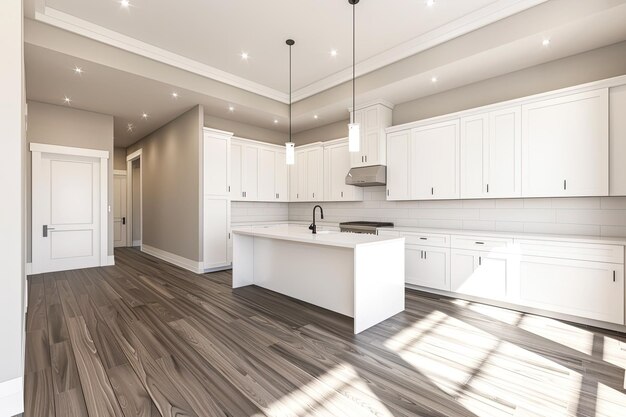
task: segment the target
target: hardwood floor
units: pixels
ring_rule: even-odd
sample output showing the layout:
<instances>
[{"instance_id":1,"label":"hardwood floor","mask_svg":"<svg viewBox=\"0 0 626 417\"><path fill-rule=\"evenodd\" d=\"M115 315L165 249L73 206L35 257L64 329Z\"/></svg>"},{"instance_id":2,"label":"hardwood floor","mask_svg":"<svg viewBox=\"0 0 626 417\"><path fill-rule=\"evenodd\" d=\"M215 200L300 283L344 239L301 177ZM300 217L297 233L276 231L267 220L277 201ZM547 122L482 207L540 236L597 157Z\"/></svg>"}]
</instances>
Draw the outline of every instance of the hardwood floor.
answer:
<instances>
[{"instance_id":1,"label":"hardwood floor","mask_svg":"<svg viewBox=\"0 0 626 417\"><path fill-rule=\"evenodd\" d=\"M230 289L230 271L198 276L132 249L116 249L116 266L29 276L25 387L26 417L115 416L360 416L626 416L626 335L619 334L484 305L407 291L406 311L354 337L350 319L256 287Z\"/></svg>"}]
</instances>

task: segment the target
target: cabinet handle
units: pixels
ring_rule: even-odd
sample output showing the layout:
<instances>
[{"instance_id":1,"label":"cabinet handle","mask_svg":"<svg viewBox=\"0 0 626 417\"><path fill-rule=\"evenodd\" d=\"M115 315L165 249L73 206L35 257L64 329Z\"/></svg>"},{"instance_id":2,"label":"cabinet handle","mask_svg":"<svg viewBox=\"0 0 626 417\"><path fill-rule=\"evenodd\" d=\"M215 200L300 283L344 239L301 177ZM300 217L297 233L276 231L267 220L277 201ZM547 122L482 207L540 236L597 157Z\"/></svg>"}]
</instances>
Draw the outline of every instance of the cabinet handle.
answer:
<instances>
[{"instance_id":1,"label":"cabinet handle","mask_svg":"<svg viewBox=\"0 0 626 417\"><path fill-rule=\"evenodd\" d=\"M616 272L614 269L613 274L613 282L616 282Z\"/></svg>"},{"instance_id":2,"label":"cabinet handle","mask_svg":"<svg viewBox=\"0 0 626 417\"><path fill-rule=\"evenodd\" d=\"M231 239L231 233L228 233L228 239Z\"/></svg>"},{"instance_id":3,"label":"cabinet handle","mask_svg":"<svg viewBox=\"0 0 626 417\"><path fill-rule=\"evenodd\" d=\"M489 184L487 184L486 187L486 192L489 193Z\"/></svg>"},{"instance_id":4,"label":"cabinet handle","mask_svg":"<svg viewBox=\"0 0 626 417\"><path fill-rule=\"evenodd\" d=\"M391 195L390 194L390 192L388 188L387 190L387 196Z\"/></svg>"},{"instance_id":5,"label":"cabinet handle","mask_svg":"<svg viewBox=\"0 0 626 417\"><path fill-rule=\"evenodd\" d=\"M424 251L424 259L427 259L427 251Z\"/></svg>"},{"instance_id":6,"label":"cabinet handle","mask_svg":"<svg viewBox=\"0 0 626 417\"><path fill-rule=\"evenodd\" d=\"M228 192L232 191L231 190L231 186L228 186Z\"/></svg>"},{"instance_id":7,"label":"cabinet handle","mask_svg":"<svg viewBox=\"0 0 626 417\"><path fill-rule=\"evenodd\" d=\"M427 238L425 237L420 237L420 240L427 240Z\"/></svg>"},{"instance_id":8,"label":"cabinet handle","mask_svg":"<svg viewBox=\"0 0 626 417\"><path fill-rule=\"evenodd\" d=\"M421 253L420 257L422 258L420 259L424 259L424 251L420 251Z\"/></svg>"},{"instance_id":9,"label":"cabinet handle","mask_svg":"<svg viewBox=\"0 0 626 417\"><path fill-rule=\"evenodd\" d=\"M298 199L299 199L299 195L297 192L296 197Z\"/></svg>"},{"instance_id":10,"label":"cabinet handle","mask_svg":"<svg viewBox=\"0 0 626 417\"><path fill-rule=\"evenodd\" d=\"M362 155L362 159L361 157L362 160L362 164L364 162L364 158Z\"/></svg>"},{"instance_id":11,"label":"cabinet handle","mask_svg":"<svg viewBox=\"0 0 626 417\"><path fill-rule=\"evenodd\" d=\"M567 180L565 179L563 183L564 187L564 190L567 190Z\"/></svg>"},{"instance_id":12,"label":"cabinet handle","mask_svg":"<svg viewBox=\"0 0 626 417\"><path fill-rule=\"evenodd\" d=\"M479 266L483 265L482 264L482 258L483 257L479 256Z\"/></svg>"},{"instance_id":13,"label":"cabinet handle","mask_svg":"<svg viewBox=\"0 0 626 417\"><path fill-rule=\"evenodd\" d=\"M367 162L367 155L365 155L365 162Z\"/></svg>"},{"instance_id":14,"label":"cabinet handle","mask_svg":"<svg viewBox=\"0 0 626 417\"><path fill-rule=\"evenodd\" d=\"M475 244L482 245L484 245L484 242L476 241Z\"/></svg>"},{"instance_id":15,"label":"cabinet handle","mask_svg":"<svg viewBox=\"0 0 626 417\"><path fill-rule=\"evenodd\" d=\"M342 190L341 192L341 196L343 199L344 194Z\"/></svg>"},{"instance_id":16,"label":"cabinet handle","mask_svg":"<svg viewBox=\"0 0 626 417\"><path fill-rule=\"evenodd\" d=\"M312 197L315 198L315 193L312 193Z\"/></svg>"},{"instance_id":17,"label":"cabinet handle","mask_svg":"<svg viewBox=\"0 0 626 417\"><path fill-rule=\"evenodd\" d=\"M434 187L431 187L431 195L434 195Z\"/></svg>"}]
</instances>

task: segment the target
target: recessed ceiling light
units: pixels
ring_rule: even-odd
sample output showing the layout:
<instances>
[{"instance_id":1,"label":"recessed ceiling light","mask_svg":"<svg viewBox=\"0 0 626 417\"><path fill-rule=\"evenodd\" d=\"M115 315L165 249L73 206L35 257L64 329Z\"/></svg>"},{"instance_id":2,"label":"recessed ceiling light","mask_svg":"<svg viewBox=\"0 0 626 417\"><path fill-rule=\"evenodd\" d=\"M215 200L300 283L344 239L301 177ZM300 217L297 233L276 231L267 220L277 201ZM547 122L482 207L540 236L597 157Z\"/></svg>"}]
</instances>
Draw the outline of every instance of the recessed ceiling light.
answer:
<instances>
[{"instance_id":1,"label":"recessed ceiling light","mask_svg":"<svg viewBox=\"0 0 626 417\"><path fill-rule=\"evenodd\" d=\"M430 7L434 6L435 2L435 0L426 0L426 4L429 8Z\"/></svg>"},{"instance_id":2,"label":"recessed ceiling light","mask_svg":"<svg viewBox=\"0 0 626 417\"><path fill-rule=\"evenodd\" d=\"M177 99L179 95L178 94L177 92L173 92L172 95L173 98L176 99Z\"/></svg>"},{"instance_id":3,"label":"recessed ceiling light","mask_svg":"<svg viewBox=\"0 0 626 417\"><path fill-rule=\"evenodd\" d=\"M120 3L121 6L125 8L128 8L130 5L130 1L128 0L121 0Z\"/></svg>"},{"instance_id":4,"label":"recessed ceiling light","mask_svg":"<svg viewBox=\"0 0 626 417\"><path fill-rule=\"evenodd\" d=\"M76 66L74 69L74 72L79 75L82 75L83 71L81 67Z\"/></svg>"},{"instance_id":5,"label":"recessed ceiling light","mask_svg":"<svg viewBox=\"0 0 626 417\"><path fill-rule=\"evenodd\" d=\"M431 82L434 83L436 83L438 80L438 78L434 76L431 78Z\"/></svg>"},{"instance_id":6,"label":"recessed ceiling light","mask_svg":"<svg viewBox=\"0 0 626 417\"><path fill-rule=\"evenodd\" d=\"M545 39L542 41L542 45L545 47L549 46L550 44L550 39Z\"/></svg>"},{"instance_id":7,"label":"recessed ceiling light","mask_svg":"<svg viewBox=\"0 0 626 417\"><path fill-rule=\"evenodd\" d=\"M66 96L64 98L64 103L68 105L70 105L72 101L71 98L70 98Z\"/></svg>"},{"instance_id":8,"label":"recessed ceiling light","mask_svg":"<svg viewBox=\"0 0 626 417\"><path fill-rule=\"evenodd\" d=\"M128 123L127 128L128 132L131 132L132 134L134 127L132 123Z\"/></svg>"},{"instance_id":9,"label":"recessed ceiling light","mask_svg":"<svg viewBox=\"0 0 626 417\"><path fill-rule=\"evenodd\" d=\"M278 124L278 119L274 119L273 123L276 124Z\"/></svg>"},{"instance_id":10,"label":"recessed ceiling light","mask_svg":"<svg viewBox=\"0 0 626 417\"><path fill-rule=\"evenodd\" d=\"M319 116L317 114L313 116L315 118L313 119L318 119Z\"/></svg>"},{"instance_id":11,"label":"recessed ceiling light","mask_svg":"<svg viewBox=\"0 0 626 417\"><path fill-rule=\"evenodd\" d=\"M142 119L146 120L150 117L149 116L147 113L143 113L141 117L142 117Z\"/></svg>"},{"instance_id":12,"label":"recessed ceiling light","mask_svg":"<svg viewBox=\"0 0 626 417\"><path fill-rule=\"evenodd\" d=\"M250 55L246 52L242 52L241 54L241 58L244 60L248 60L249 56Z\"/></svg>"},{"instance_id":13,"label":"recessed ceiling light","mask_svg":"<svg viewBox=\"0 0 626 417\"><path fill-rule=\"evenodd\" d=\"M228 109L230 112L234 112L235 109L234 106L230 105Z\"/></svg>"},{"instance_id":14,"label":"recessed ceiling light","mask_svg":"<svg viewBox=\"0 0 626 417\"><path fill-rule=\"evenodd\" d=\"M330 52L330 54L332 57L336 57L338 55L338 51L336 49L332 49Z\"/></svg>"}]
</instances>

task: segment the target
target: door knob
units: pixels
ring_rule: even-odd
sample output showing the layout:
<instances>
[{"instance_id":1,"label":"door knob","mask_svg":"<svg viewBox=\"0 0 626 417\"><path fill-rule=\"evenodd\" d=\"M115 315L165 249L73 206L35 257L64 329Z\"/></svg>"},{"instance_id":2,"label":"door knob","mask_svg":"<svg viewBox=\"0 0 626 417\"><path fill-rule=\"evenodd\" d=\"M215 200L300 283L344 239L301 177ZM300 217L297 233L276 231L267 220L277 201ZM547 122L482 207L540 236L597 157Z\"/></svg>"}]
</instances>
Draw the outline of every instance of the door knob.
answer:
<instances>
[{"instance_id":1,"label":"door knob","mask_svg":"<svg viewBox=\"0 0 626 417\"><path fill-rule=\"evenodd\" d=\"M126 217L122 217L122 224L125 225L126 223Z\"/></svg>"}]
</instances>

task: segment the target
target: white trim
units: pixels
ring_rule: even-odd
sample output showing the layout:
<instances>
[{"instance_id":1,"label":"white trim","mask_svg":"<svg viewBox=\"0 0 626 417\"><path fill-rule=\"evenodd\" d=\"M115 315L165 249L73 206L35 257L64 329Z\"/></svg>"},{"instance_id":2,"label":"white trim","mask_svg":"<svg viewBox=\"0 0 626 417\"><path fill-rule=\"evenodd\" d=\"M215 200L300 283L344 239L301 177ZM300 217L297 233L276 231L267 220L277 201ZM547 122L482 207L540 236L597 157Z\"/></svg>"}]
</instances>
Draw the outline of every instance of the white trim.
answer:
<instances>
[{"instance_id":1,"label":"white trim","mask_svg":"<svg viewBox=\"0 0 626 417\"><path fill-rule=\"evenodd\" d=\"M264 142L258 140L245 138L241 137L232 136L232 142L246 144L252 144L258 147L264 147L268 149L278 150L279 149L284 150L286 145L282 144L282 145L272 143ZM225 136L224 139L228 139Z\"/></svg>"},{"instance_id":2,"label":"white trim","mask_svg":"<svg viewBox=\"0 0 626 417\"><path fill-rule=\"evenodd\" d=\"M231 270L232 268L232 263L230 264L217 267L204 268L203 273L208 273L222 271L227 270Z\"/></svg>"},{"instance_id":3,"label":"white trim","mask_svg":"<svg viewBox=\"0 0 626 417\"><path fill-rule=\"evenodd\" d=\"M105 266L114 266L115 264L115 256L113 255L109 255L107 258L107 262Z\"/></svg>"},{"instance_id":4,"label":"white trim","mask_svg":"<svg viewBox=\"0 0 626 417\"><path fill-rule=\"evenodd\" d=\"M140 247L142 244L142 240L134 240L132 243L132 247Z\"/></svg>"},{"instance_id":5,"label":"white trim","mask_svg":"<svg viewBox=\"0 0 626 417\"><path fill-rule=\"evenodd\" d=\"M511 107L535 102L551 98L556 98L573 94L626 85L626 75L625 75L610 78L550 91L487 105L429 118L389 127L384 130L387 134L450 120Z\"/></svg>"},{"instance_id":6,"label":"white trim","mask_svg":"<svg viewBox=\"0 0 626 417\"><path fill-rule=\"evenodd\" d=\"M100 224L99 228L100 240L100 248L99 265L103 266L107 265L108 259L108 218L110 209L108 199L108 167L109 151L108 151L53 145L36 143L30 143L31 159L31 178L40 178L38 172L40 168L41 164L42 153L49 153L59 155L76 156L99 159L100 171ZM38 211L31 207L32 211L31 222L31 236L32 248L31 273L37 273L48 272L40 269L36 262L38 251L38 241L35 235L38 229ZM31 206L35 205L32 196L39 192L35 188L34 182L31 192Z\"/></svg>"},{"instance_id":7,"label":"white trim","mask_svg":"<svg viewBox=\"0 0 626 417\"><path fill-rule=\"evenodd\" d=\"M198 274L202 274L204 271L203 263L198 261L191 260L180 256L148 245L142 244L141 251L148 254L185 269Z\"/></svg>"},{"instance_id":8,"label":"white trim","mask_svg":"<svg viewBox=\"0 0 626 417\"><path fill-rule=\"evenodd\" d=\"M210 134L215 137L220 138L220 137L226 139L233 137L234 133L232 132L225 131L207 127L203 127L203 132L206 133Z\"/></svg>"},{"instance_id":9,"label":"white trim","mask_svg":"<svg viewBox=\"0 0 626 417\"><path fill-rule=\"evenodd\" d=\"M141 148L127 156L126 160L128 161L132 161L138 158L142 155L142 148ZM128 170L127 171L128 173Z\"/></svg>"},{"instance_id":10,"label":"white trim","mask_svg":"<svg viewBox=\"0 0 626 417\"><path fill-rule=\"evenodd\" d=\"M33 152L47 153L67 155L76 156L80 156L104 159L109 159L109 151L82 148L62 146L46 144L36 143L30 143L30 151Z\"/></svg>"},{"instance_id":11,"label":"white trim","mask_svg":"<svg viewBox=\"0 0 626 417\"><path fill-rule=\"evenodd\" d=\"M182 56L92 23L47 6L41 11L35 11L35 19L80 35L202 76L284 103L288 103L288 94L186 57ZM359 77L453 39L525 10L543 3L548 0L498 0L491 4L374 56L356 64L356 76ZM296 102L346 82L352 78L352 68L347 68L308 85L293 92L292 101Z\"/></svg>"},{"instance_id":12,"label":"white trim","mask_svg":"<svg viewBox=\"0 0 626 417\"><path fill-rule=\"evenodd\" d=\"M356 109L357 111L370 107L377 105L381 105L390 109L391 110L393 110L395 106L394 104L387 100L381 99L374 99L376 100L372 100L360 103L356 105ZM351 105L348 109L349 112L352 112L352 107Z\"/></svg>"},{"instance_id":13,"label":"white trim","mask_svg":"<svg viewBox=\"0 0 626 417\"><path fill-rule=\"evenodd\" d=\"M19 377L17 378L0 383L0 416L16 416L24 411L23 390L23 377Z\"/></svg>"},{"instance_id":14,"label":"white trim","mask_svg":"<svg viewBox=\"0 0 626 417\"><path fill-rule=\"evenodd\" d=\"M125 170L119 170L115 169L114 172L114 176L125 176L127 175L127 171Z\"/></svg>"},{"instance_id":15,"label":"white trim","mask_svg":"<svg viewBox=\"0 0 626 417\"><path fill-rule=\"evenodd\" d=\"M126 241L128 246L128 242L133 242L133 170L132 163L136 160L140 160L139 174L140 178L139 189L139 198L140 224L140 234L143 239L143 171L142 148L141 148L127 156L127 168L126 172L127 178L127 227L126 231L127 235Z\"/></svg>"},{"instance_id":16,"label":"white trim","mask_svg":"<svg viewBox=\"0 0 626 417\"><path fill-rule=\"evenodd\" d=\"M46 6L43 13L35 11L35 20L51 25L129 52L167 64L186 71L266 97L284 103L288 103L288 94L200 62L149 44L84 20L50 7Z\"/></svg>"},{"instance_id":17,"label":"white trim","mask_svg":"<svg viewBox=\"0 0 626 417\"><path fill-rule=\"evenodd\" d=\"M27 262L25 266L25 272L27 276L34 274L32 272L33 269L32 266L32 262Z\"/></svg>"}]
</instances>

